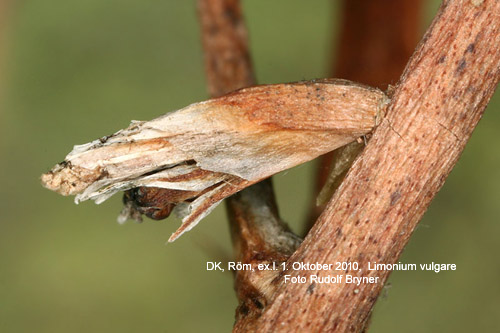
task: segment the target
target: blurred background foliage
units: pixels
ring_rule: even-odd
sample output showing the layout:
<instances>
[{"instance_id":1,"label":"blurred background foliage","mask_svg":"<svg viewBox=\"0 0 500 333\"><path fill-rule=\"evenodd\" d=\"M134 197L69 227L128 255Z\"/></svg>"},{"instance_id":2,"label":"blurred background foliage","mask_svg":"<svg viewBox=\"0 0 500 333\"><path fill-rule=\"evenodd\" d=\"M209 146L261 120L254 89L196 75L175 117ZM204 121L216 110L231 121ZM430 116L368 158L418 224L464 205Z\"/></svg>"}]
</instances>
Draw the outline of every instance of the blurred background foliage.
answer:
<instances>
[{"instance_id":1,"label":"blurred background foliage","mask_svg":"<svg viewBox=\"0 0 500 333\"><path fill-rule=\"evenodd\" d=\"M43 189L39 183L39 176L65 157L74 144L84 143L127 126L131 119L146 120L206 98L199 33L194 1L66 0L0 1L5 7L0 14L1 51L0 166L0 332L226 332L231 330L236 302L230 273L206 271L206 260L222 261L232 257L225 212L222 205L196 228L173 244L165 245L166 240L179 224L176 219L119 225L115 222L122 200L117 196L98 207L89 201L75 207L72 200ZM500 99L497 93L462 157L415 233L400 261L410 263L456 263L456 272L395 272L375 309L371 332L449 332L494 331L500 312L499 218L500 214L500 161L498 131L500 124ZM332 32L337 25L337 6L328 0L301 1L297 0L243 1L257 78L261 84L327 77ZM301 230L311 189L312 163L283 173L274 177L282 216L297 231ZM422 24L423 33L440 4L436 1L428 1Z\"/></svg>"}]
</instances>

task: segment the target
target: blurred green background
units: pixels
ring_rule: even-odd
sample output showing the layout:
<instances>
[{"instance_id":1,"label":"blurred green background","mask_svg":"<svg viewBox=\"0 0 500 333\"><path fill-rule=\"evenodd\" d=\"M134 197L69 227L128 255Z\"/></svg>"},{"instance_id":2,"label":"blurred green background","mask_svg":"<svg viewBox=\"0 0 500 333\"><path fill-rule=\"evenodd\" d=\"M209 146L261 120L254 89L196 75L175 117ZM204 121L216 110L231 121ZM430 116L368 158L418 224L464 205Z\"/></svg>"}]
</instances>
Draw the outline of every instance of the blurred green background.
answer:
<instances>
[{"instance_id":1,"label":"blurred green background","mask_svg":"<svg viewBox=\"0 0 500 333\"><path fill-rule=\"evenodd\" d=\"M229 332L232 327L236 302L231 274L206 271L206 261L230 259L231 248L224 208L220 207L195 229L172 244L164 244L179 223L176 219L119 225L115 221L122 204L118 195L98 207L89 201L76 207L71 200L41 188L38 177L64 158L74 144L84 143L127 126L132 119L147 120L207 97L194 1L68 0L13 0L1 13L2 45L0 129L0 332ZM500 241L500 161L498 131L500 127L500 98L497 94L474 134L461 159L416 231L400 261L411 263L454 263L459 268L454 272L395 272L377 305L372 321L371 332L450 332L495 331L500 315ZM260 84L326 77L336 7L329 0L254 0L243 2L257 77ZM275 176L280 211L295 231L300 231L306 214L312 168L310 163ZM423 32L439 6L437 1L427 3L422 26Z\"/></svg>"}]
</instances>

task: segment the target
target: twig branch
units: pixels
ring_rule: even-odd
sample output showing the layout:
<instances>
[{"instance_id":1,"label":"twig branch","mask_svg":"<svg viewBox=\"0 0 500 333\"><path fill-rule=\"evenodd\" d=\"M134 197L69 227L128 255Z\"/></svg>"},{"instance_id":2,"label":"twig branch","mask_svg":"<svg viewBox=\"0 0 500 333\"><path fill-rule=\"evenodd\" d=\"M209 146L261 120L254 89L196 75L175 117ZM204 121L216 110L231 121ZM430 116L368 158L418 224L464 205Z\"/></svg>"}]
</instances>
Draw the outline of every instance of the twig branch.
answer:
<instances>
[{"instance_id":1,"label":"twig branch","mask_svg":"<svg viewBox=\"0 0 500 333\"><path fill-rule=\"evenodd\" d=\"M365 283L358 285L350 283L329 284L311 283L299 284L281 283L272 300L257 319L243 319L236 323L234 331L313 331L358 332L362 330L390 271L367 271L367 262L396 263L415 227L457 161L496 87L500 76L500 2L493 0L445 0L438 14L409 63L396 90L385 119L375 132L368 146L353 166L344 181L307 237L288 262L321 263L358 262L361 270L331 271L288 271L293 276L350 274L355 277L371 278L377 283Z\"/></svg>"},{"instance_id":2,"label":"twig branch","mask_svg":"<svg viewBox=\"0 0 500 333\"><path fill-rule=\"evenodd\" d=\"M272 186L271 179L267 179L227 199L227 206L236 261L252 264L255 268L259 264L268 264L274 262L284 262L300 244L300 239L290 232L288 227L279 217ZM247 34L238 0L199 0L198 6L204 52L207 83L210 94L215 97L243 87L255 84L248 44ZM241 270L235 272L235 287L239 302L236 314L237 319L250 314L256 317L266 305L274 290L271 281L274 275L264 271L255 273L250 271Z\"/></svg>"},{"instance_id":3,"label":"twig branch","mask_svg":"<svg viewBox=\"0 0 500 333\"><path fill-rule=\"evenodd\" d=\"M248 44L247 33L240 6L239 0L198 0L198 11L201 27L201 35L204 52L205 69L208 89L212 97L216 97L244 87L255 85L255 81Z\"/></svg>"}]
</instances>

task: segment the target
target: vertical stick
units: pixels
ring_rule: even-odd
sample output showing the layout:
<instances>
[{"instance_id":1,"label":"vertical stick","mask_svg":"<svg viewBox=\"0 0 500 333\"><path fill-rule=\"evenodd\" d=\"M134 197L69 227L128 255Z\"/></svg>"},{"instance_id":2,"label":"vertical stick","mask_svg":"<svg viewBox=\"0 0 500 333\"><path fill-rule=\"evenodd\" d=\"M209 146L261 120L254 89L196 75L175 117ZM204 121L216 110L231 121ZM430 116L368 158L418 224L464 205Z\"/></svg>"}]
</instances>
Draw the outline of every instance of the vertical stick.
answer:
<instances>
[{"instance_id":1,"label":"vertical stick","mask_svg":"<svg viewBox=\"0 0 500 333\"><path fill-rule=\"evenodd\" d=\"M198 5L208 90L213 97L222 95L236 89L255 84L248 44L246 28L243 19L239 0L199 0ZM290 232L287 226L279 217L271 181L268 179L242 191L227 199L227 209L230 222L231 233L236 259L243 263L250 263L255 267L260 263L268 263L285 261L298 245L300 240ZM236 318L246 318L249 313L255 317L267 304L273 287L268 281L266 272L256 272L241 270L235 272L235 287L239 301Z\"/></svg>"},{"instance_id":2,"label":"vertical stick","mask_svg":"<svg viewBox=\"0 0 500 333\"><path fill-rule=\"evenodd\" d=\"M248 44L247 31L244 22L239 1L237 0L198 0L198 11L201 28L201 36L204 53L205 70L208 90L212 97L216 97L247 86L255 85L255 81Z\"/></svg>"}]
</instances>

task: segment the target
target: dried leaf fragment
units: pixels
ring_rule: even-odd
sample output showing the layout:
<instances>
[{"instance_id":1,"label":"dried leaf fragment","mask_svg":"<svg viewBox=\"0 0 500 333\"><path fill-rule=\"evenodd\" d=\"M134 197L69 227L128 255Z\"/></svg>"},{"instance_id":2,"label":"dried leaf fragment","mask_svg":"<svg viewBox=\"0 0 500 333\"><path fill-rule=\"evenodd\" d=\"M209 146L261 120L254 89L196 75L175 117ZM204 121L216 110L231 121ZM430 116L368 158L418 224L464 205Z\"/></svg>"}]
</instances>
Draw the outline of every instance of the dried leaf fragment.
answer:
<instances>
[{"instance_id":1,"label":"dried leaf fragment","mask_svg":"<svg viewBox=\"0 0 500 333\"><path fill-rule=\"evenodd\" d=\"M264 85L242 89L224 96L197 103L146 122L133 122L129 127L114 134L74 148L63 161L41 177L44 186L63 195L76 195L75 202L91 199L99 204L117 192L139 187L155 187L175 190L172 196L172 204L176 205L175 209L183 218L182 226L171 237L170 242L193 227L224 198L252 184L279 172L310 160L350 142L372 130L388 101L386 95L379 90L343 80L320 80L284 84ZM130 207L121 214L121 220L134 216L138 212Z\"/></svg>"}]
</instances>

